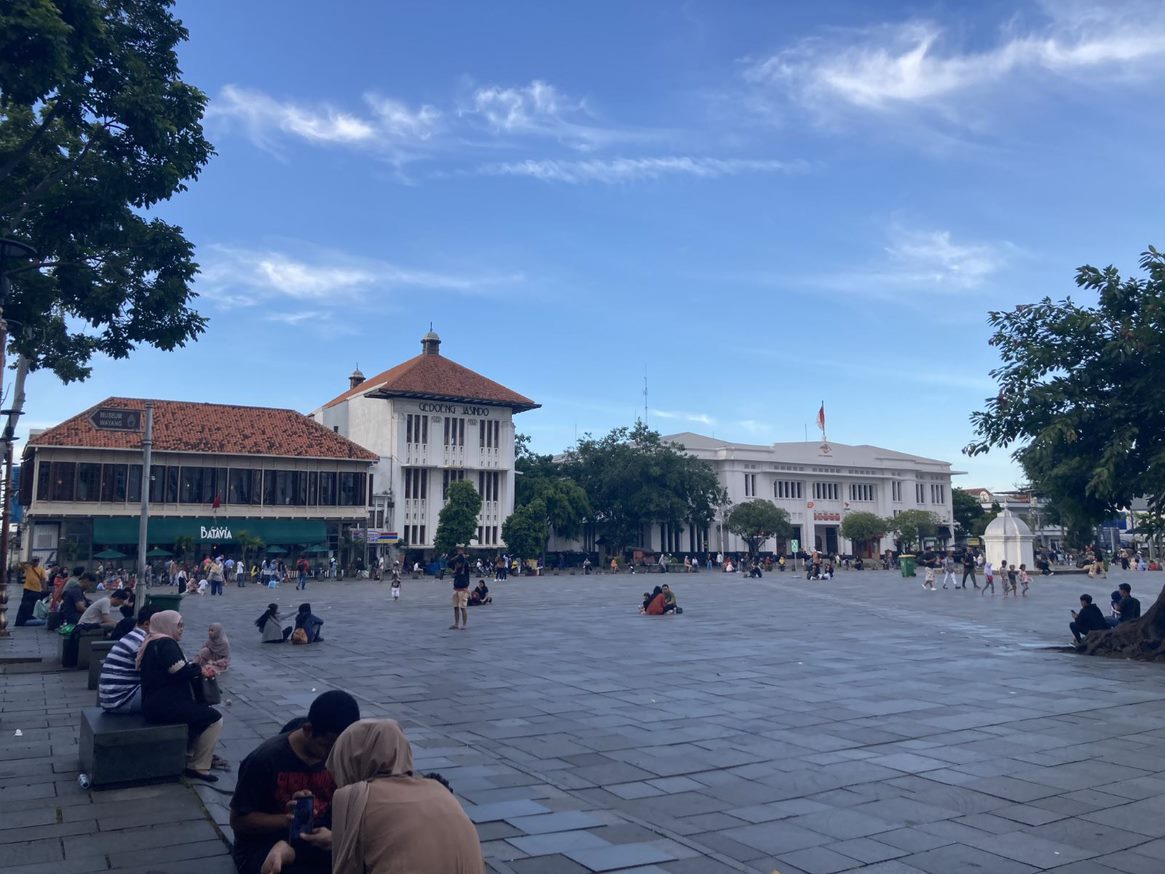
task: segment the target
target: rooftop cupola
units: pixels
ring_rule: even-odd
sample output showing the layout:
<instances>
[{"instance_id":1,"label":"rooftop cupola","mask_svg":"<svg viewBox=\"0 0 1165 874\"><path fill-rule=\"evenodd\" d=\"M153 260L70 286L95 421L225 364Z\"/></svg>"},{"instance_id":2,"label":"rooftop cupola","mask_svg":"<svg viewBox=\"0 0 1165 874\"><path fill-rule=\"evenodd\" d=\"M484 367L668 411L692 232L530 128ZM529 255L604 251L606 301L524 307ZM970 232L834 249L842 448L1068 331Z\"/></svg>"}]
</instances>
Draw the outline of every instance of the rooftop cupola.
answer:
<instances>
[{"instance_id":1,"label":"rooftop cupola","mask_svg":"<svg viewBox=\"0 0 1165 874\"><path fill-rule=\"evenodd\" d=\"M354 389L365 381L365 376L357 367L349 377L350 389Z\"/></svg>"},{"instance_id":2,"label":"rooftop cupola","mask_svg":"<svg viewBox=\"0 0 1165 874\"><path fill-rule=\"evenodd\" d=\"M431 329L421 340L423 354L428 355L440 355L439 349L441 342L440 336Z\"/></svg>"}]
</instances>

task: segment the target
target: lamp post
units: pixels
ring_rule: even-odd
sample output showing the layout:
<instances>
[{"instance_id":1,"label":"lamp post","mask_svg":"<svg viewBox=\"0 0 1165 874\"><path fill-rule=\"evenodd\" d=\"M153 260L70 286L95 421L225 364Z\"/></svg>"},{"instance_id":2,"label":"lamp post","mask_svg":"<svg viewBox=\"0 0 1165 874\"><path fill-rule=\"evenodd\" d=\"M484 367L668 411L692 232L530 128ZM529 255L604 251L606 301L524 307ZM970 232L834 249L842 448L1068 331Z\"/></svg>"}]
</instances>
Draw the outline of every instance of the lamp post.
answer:
<instances>
[{"instance_id":1,"label":"lamp post","mask_svg":"<svg viewBox=\"0 0 1165 874\"><path fill-rule=\"evenodd\" d=\"M12 408L7 411L10 419L3 432L4 458L3 510L0 514L0 637L8 636L7 621L9 562L9 531L11 507L11 475L15 425L23 406L22 379L18 377L18 392L14 395ZM35 257L35 250L27 244L13 239L0 238L0 389L2 387L8 332L7 322L3 319L3 310L10 292L8 262L13 261L26 261Z\"/></svg>"}]
</instances>

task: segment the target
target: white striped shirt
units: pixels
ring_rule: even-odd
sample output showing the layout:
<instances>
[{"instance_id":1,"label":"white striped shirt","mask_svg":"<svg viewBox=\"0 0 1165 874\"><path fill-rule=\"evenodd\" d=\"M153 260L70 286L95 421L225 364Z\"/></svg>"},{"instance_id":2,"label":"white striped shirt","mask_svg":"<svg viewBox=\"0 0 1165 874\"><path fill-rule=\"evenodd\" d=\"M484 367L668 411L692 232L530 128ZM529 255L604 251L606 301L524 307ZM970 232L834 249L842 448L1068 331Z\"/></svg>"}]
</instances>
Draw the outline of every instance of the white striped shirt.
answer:
<instances>
[{"instance_id":1,"label":"white striped shirt","mask_svg":"<svg viewBox=\"0 0 1165 874\"><path fill-rule=\"evenodd\" d=\"M147 635L146 629L136 628L119 640L107 654L103 662L99 678L99 703L103 709L112 710L120 707L129 702L141 684L140 674L136 666L136 655Z\"/></svg>"}]
</instances>

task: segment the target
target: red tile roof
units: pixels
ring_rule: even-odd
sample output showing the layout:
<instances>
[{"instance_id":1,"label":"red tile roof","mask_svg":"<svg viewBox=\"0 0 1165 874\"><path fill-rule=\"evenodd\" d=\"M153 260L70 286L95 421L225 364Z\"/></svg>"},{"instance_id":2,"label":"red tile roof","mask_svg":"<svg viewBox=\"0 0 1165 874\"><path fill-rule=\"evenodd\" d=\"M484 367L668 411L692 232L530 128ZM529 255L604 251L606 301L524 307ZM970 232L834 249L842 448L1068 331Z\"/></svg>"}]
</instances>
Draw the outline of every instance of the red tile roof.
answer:
<instances>
[{"instance_id":1,"label":"red tile roof","mask_svg":"<svg viewBox=\"0 0 1165 874\"><path fill-rule=\"evenodd\" d=\"M154 405L154 451L376 461L378 456L294 410L177 401L155 400ZM112 449L140 449L144 431L144 415L140 432L98 429L89 418L99 408L145 410L145 399L110 397L95 406L32 438L28 445L32 447L72 447Z\"/></svg>"},{"instance_id":2,"label":"red tile roof","mask_svg":"<svg viewBox=\"0 0 1165 874\"><path fill-rule=\"evenodd\" d=\"M465 402L479 402L511 407L516 412L538 408L539 404L439 354L423 353L367 380L324 404L325 408L334 406L351 398L364 395L431 398Z\"/></svg>"}]
</instances>

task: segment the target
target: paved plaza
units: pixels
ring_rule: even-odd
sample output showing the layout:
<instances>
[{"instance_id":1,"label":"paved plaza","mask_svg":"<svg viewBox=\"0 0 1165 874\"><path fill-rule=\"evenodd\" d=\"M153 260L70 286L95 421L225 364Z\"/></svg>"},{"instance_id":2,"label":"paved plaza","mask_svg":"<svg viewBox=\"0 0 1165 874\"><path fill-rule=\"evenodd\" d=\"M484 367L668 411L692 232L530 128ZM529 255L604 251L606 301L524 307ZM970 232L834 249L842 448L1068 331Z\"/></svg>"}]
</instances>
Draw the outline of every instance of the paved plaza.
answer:
<instances>
[{"instance_id":1,"label":"paved plaza","mask_svg":"<svg viewBox=\"0 0 1165 874\"><path fill-rule=\"evenodd\" d=\"M307 592L228 587L223 598L185 598L188 653L200 644L205 623L223 621L233 642L233 666L226 676L222 752L234 763L327 688L343 688L357 696L366 716L393 716L407 728L421 770L438 770L450 781L479 829L489 868L499 874L621 871L714 874L731 871L908 874L970 871L1159 874L1165 860L1165 667L1080 657L1047 649L1069 643L1068 613L1084 590L1102 602L1122 579L1150 606L1165 574L1114 574L1106 581L1071 575L1035 579L1030 596L1017 601L967 590L930 592L894 573L865 571L814 584L790 572L752 581L717 573L527 578L492 584L495 604L471 609L469 631L450 631L449 580L405 580L401 603L390 603L387 585L367 581L313 583ZM173 785L85 792L76 785L77 712L93 700L82 675L56 672L7 674L0 699L0 839L8 848L0 867L17 872L229 872L227 807L233 772L216 788ZM306 599L325 620L323 643L312 647L261 646L252 623L271 599L287 613ZM640 592L664 580L677 589L683 616L647 618L636 613ZM56 643L42 629L16 629L0 653L9 659Z\"/></svg>"}]
</instances>

